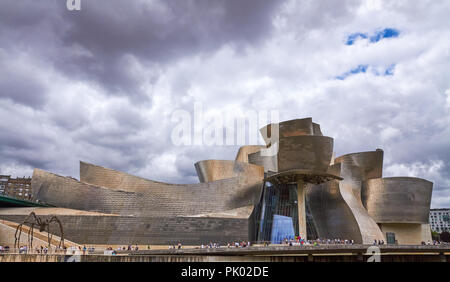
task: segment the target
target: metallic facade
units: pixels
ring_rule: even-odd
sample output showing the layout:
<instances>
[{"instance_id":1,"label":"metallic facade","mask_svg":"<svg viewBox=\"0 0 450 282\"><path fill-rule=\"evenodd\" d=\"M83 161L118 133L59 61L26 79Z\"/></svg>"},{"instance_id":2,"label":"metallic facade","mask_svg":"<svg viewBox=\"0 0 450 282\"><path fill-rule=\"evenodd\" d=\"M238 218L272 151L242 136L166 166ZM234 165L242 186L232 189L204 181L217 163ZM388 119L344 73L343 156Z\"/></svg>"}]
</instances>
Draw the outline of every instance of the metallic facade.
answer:
<instances>
[{"instance_id":1,"label":"metallic facade","mask_svg":"<svg viewBox=\"0 0 450 282\"><path fill-rule=\"evenodd\" d=\"M261 181L264 177L264 167L248 163L235 161L225 160L205 160L195 163L195 166L200 182L212 182L218 180L236 177L247 178L253 179L257 181Z\"/></svg>"},{"instance_id":2,"label":"metallic facade","mask_svg":"<svg viewBox=\"0 0 450 282\"><path fill-rule=\"evenodd\" d=\"M364 206L372 218L379 223L414 223L425 224L429 222L429 214L432 190L432 182L422 179L410 177L391 177L387 178L378 178L365 181L362 186L362 201Z\"/></svg>"},{"instance_id":3,"label":"metallic facade","mask_svg":"<svg viewBox=\"0 0 450 282\"><path fill-rule=\"evenodd\" d=\"M400 244L419 244L431 237L428 222L428 217L433 183L422 179L406 177L396 178L382 178L383 151L379 149L373 151L347 154L334 159L333 147L334 141L331 137L324 136L319 124L313 122L311 117L267 125L260 130L267 145L250 145L241 147L234 160L204 160L194 164L200 183L190 184L172 184L154 181L80 161L80 180L35 169L32 180L33 201L57 207L67 238L74 242L84 244L169 244L179 241L185 244L202 244L210 241L224 243L236 240L243 240L255 242L270 241L277 244L283 239L298 236L309 239L324 238L336 238L353 240L357 243L372 244L373 240L382 240ZM0 218L15 222L21 222L27 213L20 209L0 209ZM50 213L52 208L38 208L41 214ZM271 149L274 154L265 154Z\"/></svg>"}]
</instances>

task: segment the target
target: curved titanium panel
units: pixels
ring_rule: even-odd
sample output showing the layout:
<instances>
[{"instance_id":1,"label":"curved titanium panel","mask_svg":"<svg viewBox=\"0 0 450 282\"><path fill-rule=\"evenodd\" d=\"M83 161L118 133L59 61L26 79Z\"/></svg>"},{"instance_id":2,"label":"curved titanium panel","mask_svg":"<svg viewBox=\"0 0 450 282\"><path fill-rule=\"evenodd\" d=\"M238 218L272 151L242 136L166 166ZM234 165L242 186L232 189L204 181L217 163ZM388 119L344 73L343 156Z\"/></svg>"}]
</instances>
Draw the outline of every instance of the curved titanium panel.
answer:
<instances>
[{"instance_id":1,"label":"curved titanium panel","mask_svg":"<svg viewBox=\"0 0 450 282\"><path fill-rule=\"evenodd\" d=\"M339 182L335 180L319 185L307 185L305 191L305 197L319 238L323 238L332 239L337 238L353 240L357 243L362 243L362 236L355 218L352 211L342 197L339 187Z\"/></svg>"},{"instance_id":2,"label":"curved titanium panel","mask_svg":"<svg viewBox=\"0 0 450 282\"><path fill-rule=\"evenodd\" d=\"M320 237L329 238L337 237L347 239L353 239L356 243L371 244L375 239L379 240L384 239L382 232L376 223L370 216L363 206L359 198L355 196L354 191L360 188L361 181L356 178L352 178L349 172L349 167L346 167L346 162L340 162L329 167L328 173L341 176L345 180L339 181L333 180L320 185L309 186L306 192L306 199L308 202L312 216L316 225L316 229Z\"/></svg>"},{"instance_id":3,"label":"curved titanium panel","mask_svg":"<svg viewBox=\"0 0 450 282\"><path fill-rule=\"evenodd\" d=\"M390 177L386 178L371 179L363 182L362 195L362 201L371 216L378 223L428 223L433 183L424 179L409 177Z\"/></svg>"},{"instance_id":4,"label":"curved titanium panel","mask_svg":"<svg viewBox=\"0 0 450 282\"><path fill-rule=\"evenodd\" d=\"M297 169L313 170L318 171L326 172L330 163L333 151L333 138L322 136L309 136L305 135L303 136L298 136L284 137L279 139L278 166L278 171L280 172L288 170Z\"/></svg>"},{"instance_id":5,"label":"curved titanium panel","mask_svg":"<svg viewBox=\"0 0 450 282\"><path fill-rule=\"evenodd\" d=\"M351 187L356 198L361 202L361 182L368 179L375 178L382 178L383 158L384 152L380 149L375 150L377 151L372 151L353 153L341 156L335 159L333 163L342 163L341 171L341 175L344 179L343 185L344 184Z\"/></svg>"},{"instance_id":6,"label":"curved titanium panel","mask_svg":"<svg viewBox=\"0 0 450 282\"><path fill-rule=\"evenodd\" d=\"M322 131L321 133L320 125L316 123L313 123L313 135L319 136L323 136Z\"/></svg>"},{"instance_id":7,"label":"curved titanium panel","mask_svg":"<svg viewBox=\"0 0 450 282\"><path fill-rule=\"evenodd\" d=\"M376 149L375 151L371 151L354 153L344 155L336 158L334 162L337 163L341 163L345 164L346 169L351 173L352 178L363 179L379 178L382 177L383 158L384 152L380 149Z\"/></svg>"},{"instance_id":8,"label":"curved titanium panel","mask_svg":"<svg viewBox=\"0 0 450 282\"><path fill-rule=\"evenodd\" d=\"M253 153L252 153L248 155L248 157L249 163L260 166L264 167L264 171L267 172L269 171L276 172L278 171L277 156L278 155L270 156L262 156L260 151L257 152Z\"/></svg>"},{"instance_id":9,"label":"curved titanium panel","mask_svg":"<svg viewBox=\"0 0 450 282\"><path fill-rule=\"evenodd\" d=\"M60 176L35 168L32 179L33 199L58 207L125 215L162 217L167 216L184 216L208 213L213 213L257 204L261 193L261 181L256 179L236 177L207 183L180 185L152 181L129 175L127 181L135 180L134 191L113 189L85 183L72 178Z\"/></svg>"},{"instance_id":10,"label":"curved titanium panel","mask_svg":"<svg viewBox=\"0 0 450 282\"><path fill-rule=\"evenodd\" d=\"M283 137L295 136L306 135L314 135L314 127L312 122L312 118L306 118L302 119L296 119L282 122L278 123L279 127L279 134L280 138ZM260 133L262 134L264 140L267 144L271 143L269 137L271 136L272 126L276 124L268 124L260 129ZM320 131L320 125L319 127L319 133ZM317 131L317 125L316 128Z\"/></svg>"},{"instance_id":11,"label":"curved titanium panel","mask_svg":"<svg viewBox=\"0 0 450 282\"><path fill-rule=\"evenodd\" d=\"M235 159L235 161L249 163L249 160L248 155L259 151L264 148L266 147L262 145L245 145L247 146L242 146L240 147Z\"/></svg>"},{"instance_id":12,"label":"curved titanium panel","mask_svg":"<svg viewBox=\"0 0 450 282\"><path fill-rule=\"evenodd\" d=\"M235 177L248 178L253 179L257 181L262 181L264 177L264 169L262 166L246 163L228 160L203 160L195 163L195 167L200 181L201 183L208 182Z\"/></svg>"},{"instance_id":13,"label":"curved titanium panel","mask_svg":"<svg viewBox=\"0 0 450 282\"><path fill-rule=\"evenodd\" d=\"M88 163L80 161L80 181L82 182L115 190L135 192L146 191L149 187L149 183L155 183L156 186L159 182L148 180L132 175L122 172L111 169Z\"/></svg>"},{"instance_id":14,"label":"curved titanium panel","mask_svg":"<svg viewBox=\"0 0 450 282\"><path fill-rule=\"evenodd\" d=\"M381 177L382 173L383 159L383 151L379 149L373 151L354 153L341 156L335 159L335 164L341 164L340 176L344 178L339 184L341 195L353 213L358 224L361 234L363 243L372 243L374 239L383 239L383 235L379 227L364 207L361 200L361 185L363 181L372 178Z\"/></svg>"}]
</instances>

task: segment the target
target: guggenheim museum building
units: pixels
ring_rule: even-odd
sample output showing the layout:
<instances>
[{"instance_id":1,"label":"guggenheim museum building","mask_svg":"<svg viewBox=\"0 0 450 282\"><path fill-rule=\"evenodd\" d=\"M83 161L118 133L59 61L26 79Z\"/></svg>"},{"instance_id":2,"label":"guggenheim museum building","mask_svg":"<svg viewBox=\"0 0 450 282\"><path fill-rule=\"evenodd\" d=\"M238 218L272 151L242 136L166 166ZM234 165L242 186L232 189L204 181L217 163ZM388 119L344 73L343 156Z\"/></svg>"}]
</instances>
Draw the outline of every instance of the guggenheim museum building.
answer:
<instances>
[{"instance_id":1,"label":"guggenheim museum building","mask_svg":"<svg viewBox=\"0 0 450 282\"><path fill-rule=\"evenodd\" d=\"M62 223L65 239L80 244L102 244L109 245L136 244L165 245L180 242L185 245L198 245L211 242L226 243L236 241L266 242L279 243L285 238L300 237L310 239L324 238L331 239L337 238L352 240L361 244L372 244L374 240L383 240L390 244L419 244L423 241L431 240L429 213L433 183L424 179L412 177L383 177L383 150L352 153L337 157L333 156L333 138L323 135L319 124L314 123L310 117L269 124L260 130L267 145L242 146L238 151L234 160L205 160L194 163L200 182L193 184L172 184L154 181L92 164L80 162L80 179L62 176L38 169L34 170L32 178L33 201L45 206L0 208L0 219L21 224L32 210L40 217L57 216ZM55 227L54 234L58 235L59 230Z\"/></svg>"}]
</instances>

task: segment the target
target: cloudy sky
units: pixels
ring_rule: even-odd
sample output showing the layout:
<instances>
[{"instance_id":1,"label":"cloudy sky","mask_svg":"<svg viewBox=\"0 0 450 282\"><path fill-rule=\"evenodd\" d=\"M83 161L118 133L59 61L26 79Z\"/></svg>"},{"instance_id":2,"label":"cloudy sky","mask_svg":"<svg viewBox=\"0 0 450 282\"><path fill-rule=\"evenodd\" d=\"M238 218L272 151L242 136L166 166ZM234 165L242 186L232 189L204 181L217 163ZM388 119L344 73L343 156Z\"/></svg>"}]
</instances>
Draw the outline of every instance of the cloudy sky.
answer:
<instances>
[{"instance_id":1,"label":"cloudy sky","mask_svg":"<svg viewBox=\"0 0 450 282\"><path fill-rule=\"evenodd\" d=\"M66 0L0 0L0 174L31 175L34 167L79 178L79 159L156 180L178 183L198 182L193 163L203 159L234 159L238 146L175 146L170 136L178 122L172 117L177 109L193 113L194 103L202 105L205 116L232 114L241 115L258 110L279 111L281 120L309 117L320 124L324 134L334 138L336 155L382 148L385 152L384 176L416 176L434 181L432 207L450 207L450 12L450 0L390 1L323 1L311 0L283 1L233 0L165 1L81 0L81 11L67 11Z\"/></svg>"}]
</instances>

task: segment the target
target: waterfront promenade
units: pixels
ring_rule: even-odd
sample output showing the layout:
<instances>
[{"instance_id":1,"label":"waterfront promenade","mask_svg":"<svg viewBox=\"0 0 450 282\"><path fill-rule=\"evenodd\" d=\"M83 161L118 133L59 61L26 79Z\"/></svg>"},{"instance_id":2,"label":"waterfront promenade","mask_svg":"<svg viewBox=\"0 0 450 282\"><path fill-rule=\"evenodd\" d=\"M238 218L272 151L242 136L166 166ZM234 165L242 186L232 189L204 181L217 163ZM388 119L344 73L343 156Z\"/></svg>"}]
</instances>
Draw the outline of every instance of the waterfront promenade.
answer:
<instances>
[{"instance_id":1,"label":"waterfront promenade","mask_svg":"<svg viewBox=\"0 0 450 282\"><path fill-rule=\"evenodd\" d=\"M450 245L440 245L436 246L422 245L417 246L405 245L384 245L380 246L362 245L337 245L303 246L270 245L272 246L255 246L244 248L226 248L228 247L202 249L198 248L166 249L156 249L132 251L125 250L121 251L116 251L114 255L110 253L97 251L91 254L83 255L79 253L74 255L54 254L0 254L0 262L59 262L70 261L93 262L366 262L370 257L379 256L381 262L450 262Z\"/></svg>"}]
</instances>

